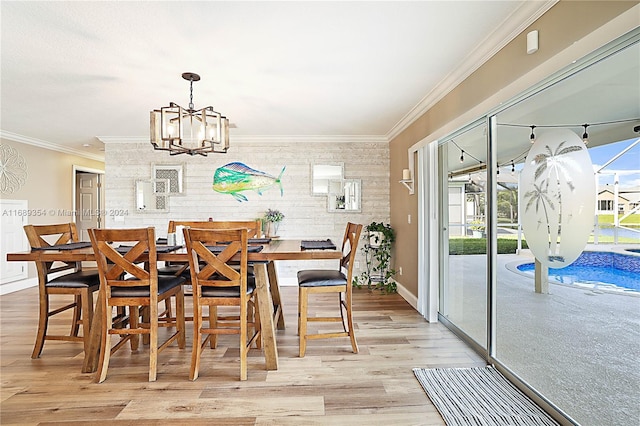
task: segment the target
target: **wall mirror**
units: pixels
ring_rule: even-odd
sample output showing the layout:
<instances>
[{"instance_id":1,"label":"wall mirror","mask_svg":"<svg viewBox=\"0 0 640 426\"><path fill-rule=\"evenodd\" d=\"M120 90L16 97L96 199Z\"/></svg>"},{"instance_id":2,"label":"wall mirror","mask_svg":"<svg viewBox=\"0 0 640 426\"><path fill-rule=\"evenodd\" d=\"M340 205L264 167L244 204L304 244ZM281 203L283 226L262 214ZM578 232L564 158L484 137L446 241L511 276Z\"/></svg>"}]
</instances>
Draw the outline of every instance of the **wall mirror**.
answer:
<instances>
[{"instance_id":1,"label":"wall mirror","mask_svg":"<svg viewBox=\"0 0 640 426\"><path fill-rule=\"evenodd\" d=\"M136 181L135 196L135 203L137 211L142 212L151 212L168 211L169 205L168 205L170 181L167 179L152 179L150 180L140 180Z\"/></svg>"},{"instance_id":2,"label":"wall mirror","mask_svg":"<svg viewBox=\"0 0 640 426\"><path fill-rule=\"evenodd\" d=\"M317 196L323 196L329 194L329 181L336 180L342 180L344 175L343 173L344 167L344 163L334 163L332 164L313 164L311 176L312 180L311 185L312 191L312 195Z\"/></svg>"},{"instance_id":3,"label":"wall mirror","mask_svg":"<svg viewBox=\"0 0 640 426\"><path fill-rule=\"evenodd\" d=\"M342 179L340 180L330 180L328 183L328 212L361 212L361 179Z\"/></svg>"},{"instance_id":4,"label":"wall mirror","mask_svg":"<svg viewBox=\"0 0 640 426\"><path fill-rule=\"evenodd\" d=\"M163 179L168 180L168 191L169 195L175 195L184 194L183 187L183 176L184 166L181 164L153 164L152 179Z\"/></svg>"}]
</instances>

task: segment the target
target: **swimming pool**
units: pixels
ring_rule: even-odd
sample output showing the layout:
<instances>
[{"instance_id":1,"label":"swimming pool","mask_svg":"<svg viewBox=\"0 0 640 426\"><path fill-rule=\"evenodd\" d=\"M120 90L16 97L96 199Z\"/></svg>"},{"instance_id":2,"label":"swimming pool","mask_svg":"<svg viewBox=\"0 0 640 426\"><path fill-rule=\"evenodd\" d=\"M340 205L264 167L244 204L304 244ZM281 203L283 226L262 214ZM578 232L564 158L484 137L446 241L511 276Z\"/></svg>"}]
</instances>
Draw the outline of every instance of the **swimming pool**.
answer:
<instances>
[{"instance_id":1,"label":"swimming pool","mask_svg":"<svg viewBox=\"0 0 640 426\"><path fill-rule=\"evenodd\" d=\"M640 292L640 256L613 252L601 252L585 251L570 265L563 268L549 268L549 279L563 284L577 284L600 288L615 288L624 291ZM534 263L526 263L517 266L518 271L532 273L535 268Z\"/></svg>"}]
</instances>

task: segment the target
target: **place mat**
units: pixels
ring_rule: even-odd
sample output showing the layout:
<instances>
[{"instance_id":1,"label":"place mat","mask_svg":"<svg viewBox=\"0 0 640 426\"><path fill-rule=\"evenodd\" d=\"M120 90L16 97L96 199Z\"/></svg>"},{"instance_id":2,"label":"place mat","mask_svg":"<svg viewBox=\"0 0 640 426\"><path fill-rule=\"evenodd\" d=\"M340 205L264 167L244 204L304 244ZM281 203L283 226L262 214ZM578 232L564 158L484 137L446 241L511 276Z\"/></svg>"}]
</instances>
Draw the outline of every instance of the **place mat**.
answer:
<instances>
[{"instance_id":1,"label":"place mat","mask_svg":"<svg viewBox=\"0 0 640 426\"><path fill-rule=\"evenodd\" d=\"M558 426L558 423L554 420L493 367L478 367L474 368L438 368L428 369L414 368L413 372L427 394L442 416L447 426Z\"/></svg>"},{"instance_id":2,"label":"place mat","mask_svg":"<svg viewBox=\"0 0 640 426\"><path fill-rule=\"evenodd\" d=\"M217 254L221 253L227 246L223 245L216 245L214 246L206 246L212 253ZM253 253L259 252L263 250L263 246L257 246L253 245L255 246L248 246L248 252Z\"/></svg>"},{"instance_id":3,"label":"place mat","mask_svg":"<svg viewBox=\"0 0 640 426\"><path fill-rule=\"evenodd\" d=\"M268 244L271 242L271 238L250 238L247 240L248 244L252 245L263 244ZM224 245L229 243L228 241L224 242L223 241L219 242L220 245Z\"/></svg>"},{"instance_id":4,"label":"place mat","mask_svg":"<svg viewBox=\"0 0 640 426\"><path fill-rule=\"evenodd\" d=\"M248 241L249 244L268 244L271 242L271 238L249 238Z\"/></svg>"},{"instance_id":5,"label":"place mat","mask_svg":"<svg viewBox=\"0 0 640 426\"><path fill-rule=\"evenodd\" d=\"M337 246L331 242L330 238L325 240L301 240L301 250L318 249L328 249L335 250Z\"/></svg>"},{"instance_id":6,"label":"place mat","mask_svg":"<svg viewBox=\"0 0 640 426\"><path fill-rule=\"evenodd\" d=\"M60 251L87 248L92 246L92 242L73 242L73 243L54 245L46 247L33 247L32 250L62 250Z\"/></svg>"},{"instance_id":7,"label":"place mat","mask_svg":"<svg viewBox=\"0 0 640 426\"><path fill-rule=\"evenodd\" d=\"M167 253L178 250L179 249L183 247L182 245L173 245L171 246L156 246L156 252L159 253ZM125 245L121 245L117 247L116 246L115 250L122 254L126 254L134 246ZM145 253L149 252L145 250Z\"/></svg>"}]
</instances>

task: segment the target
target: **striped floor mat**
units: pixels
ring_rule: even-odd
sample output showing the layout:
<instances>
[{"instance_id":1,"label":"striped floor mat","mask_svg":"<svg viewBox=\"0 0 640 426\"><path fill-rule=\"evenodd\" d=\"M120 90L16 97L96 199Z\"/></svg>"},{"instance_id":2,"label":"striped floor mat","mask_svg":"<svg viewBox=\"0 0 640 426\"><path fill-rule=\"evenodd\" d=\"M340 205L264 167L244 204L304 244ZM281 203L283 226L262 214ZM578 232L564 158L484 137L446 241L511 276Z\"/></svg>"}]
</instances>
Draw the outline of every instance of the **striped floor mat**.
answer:
<instances>
[{"instance_id":1,"label":"striped floor mat","mask_svg":"<svg viewBox=\"0 0 640 426\"><path fill-rule=\"evenodd\" d=\"M555 421L512 384L493 367L477 368L457 368L413 369L415 375L427 394L442 416L448 426L469 426L473 425L490 426L518 426L559 425Z\"/></svg>"}]
</instances>

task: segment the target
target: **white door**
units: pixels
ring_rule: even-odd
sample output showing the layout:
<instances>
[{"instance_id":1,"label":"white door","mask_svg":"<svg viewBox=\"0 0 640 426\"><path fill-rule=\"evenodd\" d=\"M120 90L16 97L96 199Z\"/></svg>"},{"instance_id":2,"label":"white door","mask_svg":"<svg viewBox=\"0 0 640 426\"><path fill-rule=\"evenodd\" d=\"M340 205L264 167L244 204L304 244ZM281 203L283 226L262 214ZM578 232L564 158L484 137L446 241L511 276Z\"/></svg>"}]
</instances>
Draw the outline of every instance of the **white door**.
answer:
<instances>
[{"instance_id":1,"label":"white door","mask_svg":"<svg viewBox=\"0 0 640 426\"><path fill-rule=\"evenodd\" d=\"M95 173L83 172L76 172L76 226L81 241L90 241L88 234L88 229L101 227L101 223L103 219L101 213L101 199L100 194L101 188L100 175Z\"/></svg>"},{"instance_id":2,"label":"white door","mask_svg":"<svg viewBox=\"0 0 640 426\"><path fill-rule=\"evenodd\" d=\"M6 257L7 253L12 252L27 251L29 247L28 241L24 232L23 226L27 224L28 205L27 200L8 200L4 199L0 201L1 223L0 242L1 240L0 251L1 258L0 265L0 284L3 284L20 280L27 278L27 262L7 262Z\"/></svg>"}]
</instances>

